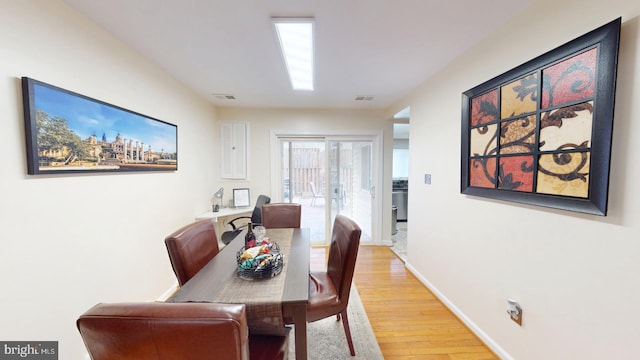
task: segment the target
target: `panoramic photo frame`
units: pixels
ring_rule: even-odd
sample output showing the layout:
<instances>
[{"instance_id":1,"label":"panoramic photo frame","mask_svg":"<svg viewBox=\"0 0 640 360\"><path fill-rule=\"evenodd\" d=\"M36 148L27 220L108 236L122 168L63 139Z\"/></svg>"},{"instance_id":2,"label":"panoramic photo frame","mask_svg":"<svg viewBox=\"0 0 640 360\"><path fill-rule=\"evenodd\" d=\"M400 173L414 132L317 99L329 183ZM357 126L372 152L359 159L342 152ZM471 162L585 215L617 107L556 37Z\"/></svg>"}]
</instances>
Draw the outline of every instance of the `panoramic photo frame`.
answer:
<instances>
[{"instance_id":1,"label":"panoramic photo frame","mask_svg":"<svg viewBox=\"0 0 640 360\"><path fill-rule=\"evenodd\" d=\"M177 170L177 126L172 124L26 77L22 77L22 86L27 154L27 165L28 175L89 172L172 171Z\"/></svg>"}]
</instances>

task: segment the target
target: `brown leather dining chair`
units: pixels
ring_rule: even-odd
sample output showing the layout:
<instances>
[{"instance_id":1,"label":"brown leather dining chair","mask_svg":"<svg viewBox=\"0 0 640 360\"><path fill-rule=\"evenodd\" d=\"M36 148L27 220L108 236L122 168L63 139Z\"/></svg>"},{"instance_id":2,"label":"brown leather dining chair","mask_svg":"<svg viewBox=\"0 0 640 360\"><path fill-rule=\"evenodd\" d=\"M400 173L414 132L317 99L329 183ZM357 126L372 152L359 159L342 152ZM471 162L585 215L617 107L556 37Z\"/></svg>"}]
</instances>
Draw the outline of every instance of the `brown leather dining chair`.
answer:
<instances>
[{"instance_id":1,"label":"brown leather dining chair","mask_svg":"<svg viewBox=\"0 0 640 360\"><path fill-rule=\"evenodd\" d=\"M156 360L163 359L188 360L199 359L260 360L283 360L288 358L288 331L284 336L268 335L251 335L248 330L245 304L191 303L134 302L128 303L97 304L79 317L77 321L77 327L92 360Z\"/></svg>"},{"instance_id":2,"label":"brown leather dining chair","mask_svg":"<svg viewBox=\"0 0 640 360\"><path fill-rule=\"evenodd\" d=\"M266 204L262 206L262 225L267 228L300 228L301 222L301 204L295 203L272 203L270 204Z\"/></svg>"},{"instance_id":3,"label":"brown leather dining chair","mask_svg":"<svg viewBox=\"0 0 640 360\"><path fill-rule=\"evenodd\" d=\"M343 215L336 215L334 222L326 271L314 271L310 272L309 291L309 302L307 306L307 321L312 322L336 315L338 320L342 319L344 329L351 356L355 356L355 352L348 322L347 308L361 235L361 229L354 221ZM285 312L284 317L287 324L293 323L292 314Z\"/></svg>"},{"instance_id":4,"label":"brown leather dining chair","mask_svg":"<svg viewBox=\"0 0 640 360\"><path fill-rule=\"evenodd\" d=\"M192 223L181 228L165 238L165 243L172 266L180 287L192 277L214 257L219 251L218 241L212 221L207 219Z\"/></svg>"}]
</instances>

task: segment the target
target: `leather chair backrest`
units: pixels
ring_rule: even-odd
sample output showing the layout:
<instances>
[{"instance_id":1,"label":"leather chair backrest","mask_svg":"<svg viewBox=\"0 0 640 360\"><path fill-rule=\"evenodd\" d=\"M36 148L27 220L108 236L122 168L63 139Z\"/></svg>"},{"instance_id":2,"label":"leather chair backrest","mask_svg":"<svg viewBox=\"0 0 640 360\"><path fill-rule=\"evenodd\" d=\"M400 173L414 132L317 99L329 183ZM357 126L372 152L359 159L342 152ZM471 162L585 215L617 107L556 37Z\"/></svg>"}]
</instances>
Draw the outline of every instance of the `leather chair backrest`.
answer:
<instances>
[{"instance_id":1,"label":"leather chair backrest","mask_svg":"<svg viewBox=\"0 0 640 360\"><path fill-rule=\"evenodd\" d=\"M208 359L249 360L249 343L245 307L241 304L191 303L167 303L152 302L148 303L97 304L78 318L77 326L92 360L115 360Z\"/></svg>"},{"instance_id":2,"label":"leather chair backrest","mask_svg":"<svg viewBox=\"0 0 640 360\"><path fill-rule=\"evenodd\" d=\"M327 266L327 272L336 287L339 299L344 300L349 298L350 292L357 256L361 234L361 229L353 220L343 215L336 215L334 222Z\"/></svg>"},{"instance_id":3,"label":"leather chair backrest","mask_svg":"<svg viewBox=\"0 0 640 360\"><path fill-rule=\"evenodd\" d=\"M301 204L295 203L272 203L263 205L262 210L262 224L267 228L300 228L301 220Z\"/></svg>"},{"instance_id":4,"label":"leather chair backrest","mask_svg":"<svg viewBox=\"0 0 640 360\"><path fill-rule=\"evenodd\" d=\"M201 220L185 226L165 238L165 242L172 266L178 280L180 287L184 284L212 259L219 251L218 240L211 220Z\"/></svg>"}]
</instances>

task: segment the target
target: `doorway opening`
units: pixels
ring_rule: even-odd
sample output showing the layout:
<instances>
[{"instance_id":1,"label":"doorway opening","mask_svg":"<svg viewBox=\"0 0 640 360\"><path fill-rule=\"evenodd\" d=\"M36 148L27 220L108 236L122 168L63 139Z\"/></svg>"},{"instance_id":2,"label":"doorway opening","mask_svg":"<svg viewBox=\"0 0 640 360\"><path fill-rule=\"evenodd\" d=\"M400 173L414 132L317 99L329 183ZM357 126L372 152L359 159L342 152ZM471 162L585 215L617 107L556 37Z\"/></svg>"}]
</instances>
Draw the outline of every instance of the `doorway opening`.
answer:
<instances>
[{"instance_id":1,"label":"doorway opening","mask_svg":"<svg viewBox=\"0 0 640 360\"><path fill-rule=\"evenodd\" d=\"M401 258L405 259L407 254L407 236L408 208L409 146L409 128L410 108L408 107L394 115L393 159L392 168L392 206L393 212L391 241L392 245L391 249Z\"/></svg>"}]
</instances>

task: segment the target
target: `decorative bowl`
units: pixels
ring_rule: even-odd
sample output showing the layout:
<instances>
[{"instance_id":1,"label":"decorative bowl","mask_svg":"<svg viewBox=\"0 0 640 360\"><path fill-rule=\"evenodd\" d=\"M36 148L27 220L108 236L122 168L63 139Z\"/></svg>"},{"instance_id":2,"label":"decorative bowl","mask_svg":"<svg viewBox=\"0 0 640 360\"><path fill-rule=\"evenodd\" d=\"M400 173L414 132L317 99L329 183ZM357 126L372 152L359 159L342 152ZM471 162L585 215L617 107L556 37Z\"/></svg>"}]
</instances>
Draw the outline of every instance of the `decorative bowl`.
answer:
<instances>
[{"instance_id":1,"label":"decorative bowl","mask_svg":"<svg viewBox=\"0 0 640 360\"><path fill-rule=\"evenodd\" d=\"M270 278L276 276L281 273L284 263L284 256L280 251L278 244L273 241L261 244L249 249L241 248L236 255L237 259L237 275L244 280L252 280Z\"/></svg>"}]
</instances>

